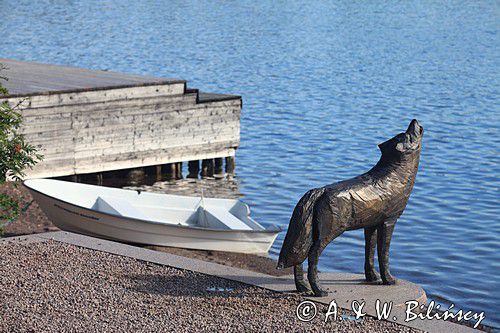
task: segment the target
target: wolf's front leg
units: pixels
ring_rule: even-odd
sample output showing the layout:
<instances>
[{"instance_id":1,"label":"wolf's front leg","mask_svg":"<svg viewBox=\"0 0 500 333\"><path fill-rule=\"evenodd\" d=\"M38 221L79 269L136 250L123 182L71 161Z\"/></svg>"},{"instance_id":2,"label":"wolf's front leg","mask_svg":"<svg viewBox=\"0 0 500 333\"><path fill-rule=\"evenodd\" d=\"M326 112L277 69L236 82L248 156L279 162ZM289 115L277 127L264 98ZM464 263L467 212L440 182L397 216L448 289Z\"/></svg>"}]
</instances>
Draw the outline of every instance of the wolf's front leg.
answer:
<instances>
[{"instance_id":1,"label":"wolf's front leg","mask_svg":"<svg viewBox=\"0 0 500 333\"><path fill-rule=\"evenodd\" d=\"M385 222L377 228L377 239L378 257L381 276L383 284L390 285L395 284L395 278L391 274L389 268L389 252L390 244L396 221L397 220L392 220Z\"/></svg>"},{"instance_id":2,"label":"wolf's front leg","mask_svg":"<svg viewBox=\"0 0 500 333\"><path fill-rule=\"evenodd\" d=\"M302 292L311 292L310 288L304 278L304 273L303 269L302 264L299 264L294 266L294 279L297 291Z\"/></svg>"},{"instance_id":3,"label":"wolf's front leg","mask_svg":"<svg viewBox=\"0 0 500 333\"><path fill-rule=\"evenodd\" d=\"M318 282L317 267L319 257L322 251L321 245L319 239L313 243L313 245L309 253L308 260L308 279L315 297L323 297L328 295L327 291L322 288Z\"/></svg>"},{"instance_id":4,"label":"wolf's front leg","mask_svg":"<svg viewBox=\"0 0 500 333\"><path fill-rule=\"evenodd\" d=\"M380 275L376 271L374 265L374 258L375 250L377 242L377 227L369 227L364 229L365 243L365 262L364 267L366 280L369 282L375 282L380 279Z\"/></svg>"}]
</instances>

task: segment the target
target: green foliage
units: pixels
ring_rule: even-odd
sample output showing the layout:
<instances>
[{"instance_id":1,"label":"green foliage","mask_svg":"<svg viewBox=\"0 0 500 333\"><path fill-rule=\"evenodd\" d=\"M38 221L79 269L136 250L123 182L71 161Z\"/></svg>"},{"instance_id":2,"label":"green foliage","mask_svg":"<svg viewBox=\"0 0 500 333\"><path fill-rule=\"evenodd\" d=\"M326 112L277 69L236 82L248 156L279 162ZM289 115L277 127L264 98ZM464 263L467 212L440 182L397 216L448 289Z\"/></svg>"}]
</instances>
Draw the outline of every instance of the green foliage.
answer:
<instances>
[{"instance_id":1,"label":"green foliage","mask_svg":"<svg viewBox=\"0 0 500 333\"><path fill-rule=\"evenodd\" d=\"M2 86L1 81L2 80L7 80L7 78L3 76L0 75L0 96L9 94L8 93L8 90L4 87ZM2 64L0 62L0 74L1 72L1 71L6 69L6 67Z\"/></svg>"},{"instance_id":2,"label":"green foliage","mask_svg":"<svg viewBox=\"0 0 500 333\"><path fill-rule=\"evenodd\" d=\"M20 211L19 202L13 198L4 194L0 194L0 221L5 221L0 223L0 235L4 234L3 233L3 227L16 219L19 215Z\"/></svg>"},{"instance_id":3,"label":"green foliage","mask_svg":"<svg viewBox=\"0 0 500 333\"><path fill-rule=\"evenodd\" d=\"M37 153L37 148L25 141L25 136L18 132L22 122L22 116L19 111L11 107L7 101L0 104L0 183L5 181L7 177L11 177L15 181L21 180L25 175L24 170L29 167L33 166L42 158L42 154Z\"/></svg>"},{"instance_id":4,"label":"green foliage","mask_svg":"<svg viewBox=\"0 0 500 333\"><path fill-rule=\"evenodd\" d=\"M0 185L5 183L9 177L15 181L20 181L25 175L24 171L28 168L31 168L44 157L38 152L36 147L27 142L24 135L19 132L23 120L18 104L13 107L6 101L0 102ZM15 199L5 194L0 194L0 234L5 223L1 223L2 220L8 223L15 219L20 214L19 202ZM8 90L2 86L1 80L8 80L0 74L0 97L8 95ZM0 64L0 73L6 68Z\"/></svg>"}]
</instances>

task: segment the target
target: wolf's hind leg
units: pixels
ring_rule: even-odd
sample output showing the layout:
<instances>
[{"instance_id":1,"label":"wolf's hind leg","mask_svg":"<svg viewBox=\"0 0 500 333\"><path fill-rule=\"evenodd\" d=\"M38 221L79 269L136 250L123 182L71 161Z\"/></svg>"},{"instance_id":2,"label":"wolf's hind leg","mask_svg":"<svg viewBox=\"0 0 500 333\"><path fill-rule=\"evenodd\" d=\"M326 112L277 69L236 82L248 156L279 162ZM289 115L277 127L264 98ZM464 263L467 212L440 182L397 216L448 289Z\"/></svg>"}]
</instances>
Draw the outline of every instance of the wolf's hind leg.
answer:
<instances>
[{"instance_id":1,"label":"wolf's hind leg","mask_svg":"<svg viewBox=\"0 0 500 333\"><path fill-rule=\"evenodd\" d=\"M377 242L377 227L368 227L364 229L365 243L365 262L364 267L366 280L369 282L375 282L380 280L380 276L375 269L374 264L374 260L375 250Z\"/></svg>"},{"instance_id":2,"label":"wolf's hind leg","mask_svg":"<svg viewBox=\"0 0 500 333\"><path fill-rule=\"evenodd\" d=\"M321 246L321 242L318 240L314 242L312 247L309 253L308 260L308 279L315 297L323 297L328 295L328 292L322 288L318 281L317 268L319 257L323 249Z\"/></svg>"},{"instance_id":3,"label":"wolf's hind leg","mask_svg":"<svg viewBox=\"0 0 500 333\"><path fill-rule=\"evenodd\" d=\"M377 238L378 242L377 246L380 271L383 284L390 285L395 284L395 278L391 274L389 268L389 250L390 244L396 221L388 221L378 227L377 234Z\"/></svg>"},{"instance_id":4,"label":"wolf's hind leg","mask_svg":"<svg viewBox=\"0 0 500 333\"><path fill-rule=\"evenodd\" d=\"M309 292L310 288L304 278L304 273L303 269L302 264L299 264L294 266L294 278L297 291L302 292Z\"/></svg>"}]
</instances>

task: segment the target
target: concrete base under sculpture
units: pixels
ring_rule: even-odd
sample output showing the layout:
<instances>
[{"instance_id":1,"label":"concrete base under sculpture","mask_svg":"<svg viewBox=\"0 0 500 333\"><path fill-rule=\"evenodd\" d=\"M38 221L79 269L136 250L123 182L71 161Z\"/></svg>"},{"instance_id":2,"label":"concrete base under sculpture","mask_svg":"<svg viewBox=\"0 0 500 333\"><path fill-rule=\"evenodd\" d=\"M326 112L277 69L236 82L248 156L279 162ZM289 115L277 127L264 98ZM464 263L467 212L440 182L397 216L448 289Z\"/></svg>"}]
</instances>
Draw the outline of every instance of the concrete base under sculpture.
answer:
<instances>
[{"instance_id":1,"label":"concrete base under sculpture","mask_svg":"<svg viewBox=\"0 0 500 333\"><path fill-rule=\"evenodd\" d=\"M340 308L351 309L352 301L364 302L363 311L372 316L376 316L376 311L375 307L377 300L383 305L384 303L388 304L392 301L393 310L391 313L400 313L406 309L406 303L409 301L416 301L419 305L426 304L427 298L425 291L420 286L405 280L397 279L398 283L390 287L379 284L367 283L364 275L360 274L342 273L319 273L319 278L322 282L323 287L328 291L328 295L321 298L314 297L315 301L321 300L328 303L334 300Z\"/></svg>"}]
</instances>

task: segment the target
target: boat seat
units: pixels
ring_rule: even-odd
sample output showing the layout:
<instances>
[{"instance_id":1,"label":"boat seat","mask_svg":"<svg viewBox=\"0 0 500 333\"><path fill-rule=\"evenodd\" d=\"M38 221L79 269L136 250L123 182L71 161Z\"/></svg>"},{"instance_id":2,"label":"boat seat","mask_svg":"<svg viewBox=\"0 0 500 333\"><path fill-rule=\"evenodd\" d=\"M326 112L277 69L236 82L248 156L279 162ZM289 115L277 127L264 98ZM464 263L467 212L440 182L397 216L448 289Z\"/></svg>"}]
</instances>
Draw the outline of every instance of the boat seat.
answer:
<instances>
[{"instance_id":1,"label":"boat seat","mask_svg":"<svg viewBox=\"0 0 500 333\"><path fill-rule=\"evenodd\" d=\"M212 207L204 207L205 211L207 212L231 229L238 230L252 230L252 228L239 219L229 212L226 208L216 207Z\"/></svg>"},{"instance_id":2,"label":"boat seat","mask_svg":"<svg viewBox=\"0 0 500 333\"><path fill-rule=\"evenodd\" d=\"M93 206L92 209L105 213L144 220L148 220L148 217L138 210L125 200L120 199L112 197L103 197L99 196Z\"/></svg>"}]
</instances>

